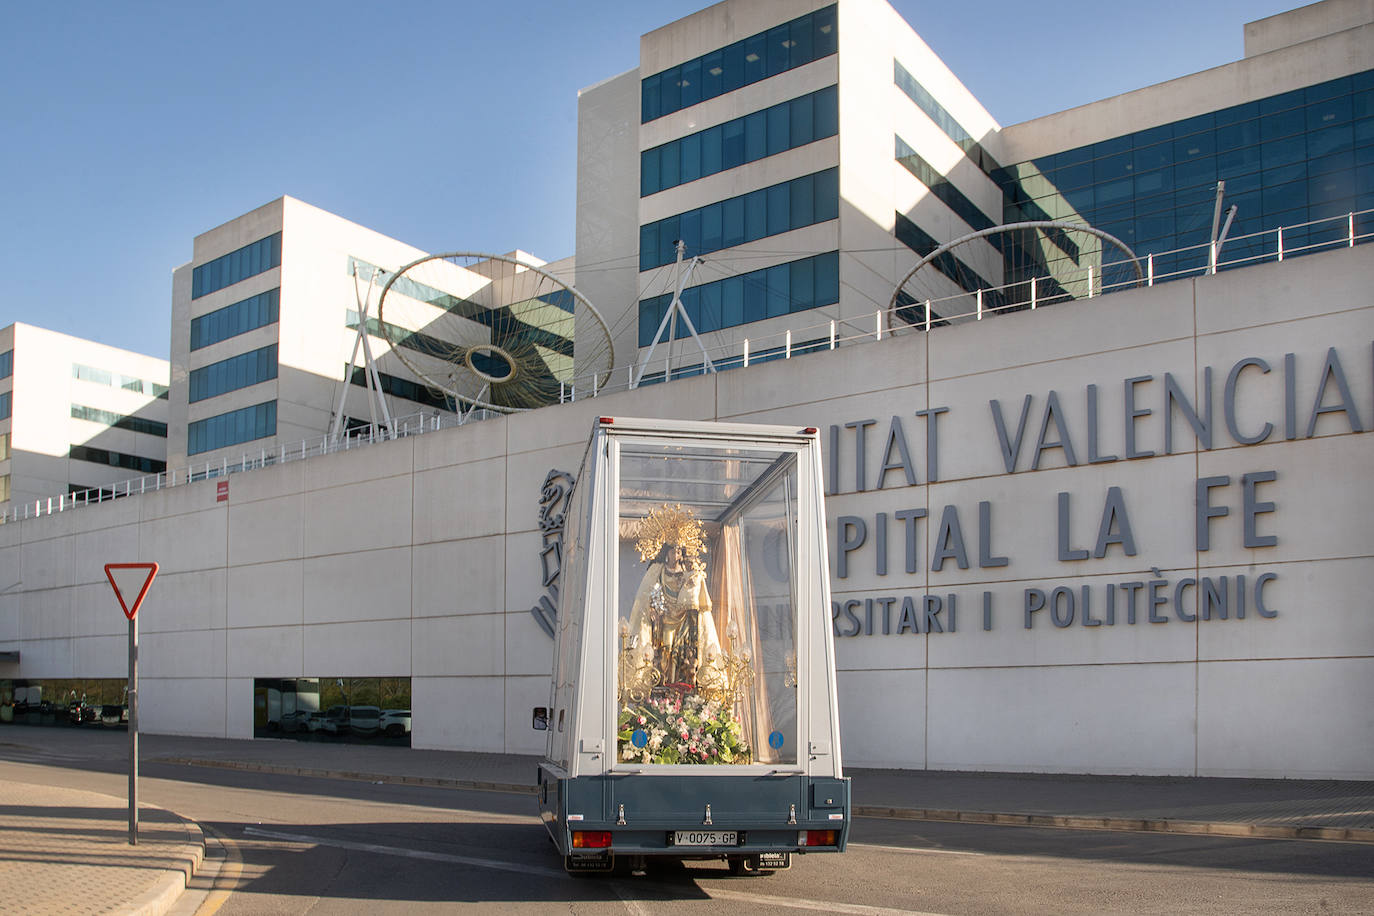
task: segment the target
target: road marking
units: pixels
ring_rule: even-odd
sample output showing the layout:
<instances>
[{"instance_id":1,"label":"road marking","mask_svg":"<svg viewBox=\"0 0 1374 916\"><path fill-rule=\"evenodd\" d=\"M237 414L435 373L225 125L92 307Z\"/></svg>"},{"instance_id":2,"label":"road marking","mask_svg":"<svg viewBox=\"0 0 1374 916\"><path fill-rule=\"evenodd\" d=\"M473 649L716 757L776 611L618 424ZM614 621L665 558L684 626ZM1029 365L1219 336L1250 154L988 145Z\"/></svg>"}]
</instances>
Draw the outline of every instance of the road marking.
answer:
<instances>
[{"instance_id":1,"label":"road marking","mask_svg":"<svg viewBox=\"0 0 1374 916\"><path fill-rule=\"evenodd\" d=\"M562 869L552 869L511 861L490 859L319 837L246 827L244 833L251 836L430 861L469 865L475 867L562 879L569 877ZM714 888L700 888L712 899L736 901L812 911L852 914L856 916L948 916L944 914L907 910L758 894ZM649 909L629 896L619 882L611 882L615 892L635 916L650 913Z\"/></svg>"},{"instance_id":2,"label":"road marking","mask_svg":"<svg viewBox=\"0 0 1374 916\"><path fill-rule=\"evenodd\" d=\"M865 916L948 916L945 914L843 903L839 902L756 894L712 888L706 891L712 899L726 900L788 908Z\"/></svg>"},{"instance_id":3,"label":"road marking","mask_svg":"<svg viewBox=\"0 0 1374 916\"><path fill-rule=\"evenodd\" d=\"M925 847L902 847L886 845L859 843L849 842L846 848L857 848L900 853L908 853L982 857L985 853L957 850L953 850Z\"/></svg>"},{"instance_id":4,"label":"road marking","mask_svg":"<svg viewBox=\"0 0 1374 916\"><path fill-rule=\"evenodd\" d=\"M561 869L550 869L517 862L458 855L325 838L266 830L247 826L243 831L247 835L331 847L432 861L470 865L476 867L558 878L567 878L567 873Z\"/></svg>"}]
</instances>

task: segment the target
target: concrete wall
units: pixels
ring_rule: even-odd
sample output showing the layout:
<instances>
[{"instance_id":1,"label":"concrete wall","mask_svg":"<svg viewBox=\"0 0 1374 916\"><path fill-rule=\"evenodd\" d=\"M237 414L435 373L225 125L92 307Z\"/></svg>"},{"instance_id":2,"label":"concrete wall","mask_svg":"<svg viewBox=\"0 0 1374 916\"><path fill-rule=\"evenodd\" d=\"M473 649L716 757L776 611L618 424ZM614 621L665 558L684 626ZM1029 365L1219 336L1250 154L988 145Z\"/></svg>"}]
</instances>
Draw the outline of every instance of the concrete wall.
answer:
<instances>
[{"instance_id":1,"label":"concrete wall","mask_svg":"<svg viewBox=\"0 0 1374 916\"><path fill-rule=\"evenodd\" d=\"M1037 310L589 400L229 477L229 501L216 503L216 480L0 527L0 581L24 584L0 595L0 650L21 650L18 677L121 676L124 622L100 574L103 562L143 559L163 564L142 616L144 724L150 731L249 736L253 677L411 675L415 746L537 753L543 745L529 728L529 709L546 701L552 644L528 611L540 599L538 489L551 468L575 472L594 416L615 415L741 420L821 426L834 493L828 498L833 581L844 754L853 766L1374 779L1374 726L1367 709L1374 682L1374 492L1366 483L1374 452L1374 249L1366 246ZM1229 596L1226 619L1199 612L1206 580ZM1173 389L1198 416L1199 433L1168 392Z\"/></svg>"}]
</instances>

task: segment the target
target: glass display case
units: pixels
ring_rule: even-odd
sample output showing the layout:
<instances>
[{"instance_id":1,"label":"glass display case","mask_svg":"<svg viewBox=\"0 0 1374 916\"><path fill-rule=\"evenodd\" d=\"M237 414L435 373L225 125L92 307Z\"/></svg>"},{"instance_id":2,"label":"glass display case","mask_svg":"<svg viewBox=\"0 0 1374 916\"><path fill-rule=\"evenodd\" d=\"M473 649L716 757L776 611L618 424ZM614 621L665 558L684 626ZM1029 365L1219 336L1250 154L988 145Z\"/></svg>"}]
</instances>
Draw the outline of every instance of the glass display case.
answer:
<instances>
[{"instance_id":1,"label":"glass display case","mask_svg":"<svg viewBox=\"0 0 1374 916\"><path fill-rule=\"evenodd\" d=\"M848 821L848 783L841 777L818 438L814 429L713 423L600 418L593 431L568 509L550 707L537 721L549 728L547 757L539 772L543 817L570 870L607 870L618 856L638 860L651 855L725 858L736 871L786 867L792 852L843 849Z\"/></svg>"}]
</instances>

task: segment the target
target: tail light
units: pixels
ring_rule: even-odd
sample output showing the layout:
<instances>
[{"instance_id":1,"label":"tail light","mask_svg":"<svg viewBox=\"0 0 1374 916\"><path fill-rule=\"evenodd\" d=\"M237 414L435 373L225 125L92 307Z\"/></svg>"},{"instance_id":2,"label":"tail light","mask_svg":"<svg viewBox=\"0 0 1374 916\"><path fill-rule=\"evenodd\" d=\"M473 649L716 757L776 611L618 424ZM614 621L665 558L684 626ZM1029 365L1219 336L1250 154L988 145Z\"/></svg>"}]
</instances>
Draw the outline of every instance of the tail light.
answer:
<instances>
[{"instance_id":1,"label":"tail light","mask_svg":"<svg viewBox=\"0 0 1374 916\"><path fill-rule=\"evenodd\" d=\"M832 830L808 830L799 832L798 845L804 847L837 846L838 831Z\"/></svg>"},{"instance_id":2,"label":"tail light","mask_svg":"<svg viewBox=\"0 0 1374 916\"><path fill-rule=\"evenodd\" d=\"M608 831L572 831L572 847L577 848L606 848L612 845L612 834ZM833 831L829 832L833 835Z\"/></svg>"}]
</instances>

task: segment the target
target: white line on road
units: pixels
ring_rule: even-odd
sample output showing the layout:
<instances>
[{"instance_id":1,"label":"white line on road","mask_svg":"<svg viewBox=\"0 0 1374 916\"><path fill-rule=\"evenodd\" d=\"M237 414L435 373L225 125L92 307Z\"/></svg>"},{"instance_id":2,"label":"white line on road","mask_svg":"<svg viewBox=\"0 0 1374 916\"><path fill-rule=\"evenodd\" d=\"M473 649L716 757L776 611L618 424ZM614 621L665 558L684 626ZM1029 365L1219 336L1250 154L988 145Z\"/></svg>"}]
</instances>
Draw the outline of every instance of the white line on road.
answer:
<instances>
[{"instance_id":1,"label":"white line on road","mask_svg":"<svg viewBox=\"0 0 1374 916\"><path fill-rule=\"evenodd\" d=\"M254 827L245 827L244 834L258 837L424 860L468 865L478 867L561 879L569 877L566 872L517 862L457 855L266 830ZM704 889L711 898L813 911L849 914L856 916L947 916L943 914L844 903L748 893L717 888ZM638 916L649 911L632 899L618 885L615 890L630 911Z\"/></svg>"},{"instance_id":2,"label":"white line on road","mask_svg":"<svg viewBox=\"0 0 1374 916\"><path fill-rule=\"evenodd\" d=\"M985 853L957 850L952 850L924 847L903 847L887 845L857 843L849 842L846 848L853 848L902 853L929 854L960 856L983 856Z\"/></svg>"},{"instance_id":3,"label":"white line on road","mask_svg":"<svg viewBox=\"0 0 1374 916\"><path fill-rule=\"evenodd\" d=\"M338 839L316 837L265 830L253 827L245 827L244 833L251 836L339 848L432 861L469 865L477 867L558 878L567 878L566 871L543 868L523 863L458 855L356 842Z\"/></svg>"},{"instance_id":4,"label":"white line on road","mask_svg":"<svg viewBox=\"0 0 1374 916\"><path fill-rule=\"evenodd\" d=\"M755 904L843 914L857 914L857 916L947 916L944 914L843 903L832 901L826 901L756 894L712 888L706 892L714 899L737 901Z\"/></svg>"}]
</instances>

